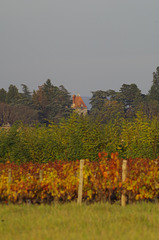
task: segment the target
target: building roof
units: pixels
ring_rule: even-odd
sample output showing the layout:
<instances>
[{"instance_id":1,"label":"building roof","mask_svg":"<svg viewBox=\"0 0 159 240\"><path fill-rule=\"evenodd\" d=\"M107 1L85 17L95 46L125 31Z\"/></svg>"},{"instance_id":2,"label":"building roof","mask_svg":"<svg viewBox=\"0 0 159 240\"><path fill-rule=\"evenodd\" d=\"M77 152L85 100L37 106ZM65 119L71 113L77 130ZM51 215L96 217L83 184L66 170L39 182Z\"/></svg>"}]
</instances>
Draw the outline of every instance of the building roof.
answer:
<instances>
[{"instance_id":1,"label":"building roof","mask_svg":"<svg viewBox=\"0 0 159 240\"><path fill-rule=\"evenodd\" d=\"M72 96L73 102L72 107L76 109L77 108L83 108L87 109L87 107L84 102L81 96L78 94L79 95L74 95Z\"/></svg>"}]
</instances>

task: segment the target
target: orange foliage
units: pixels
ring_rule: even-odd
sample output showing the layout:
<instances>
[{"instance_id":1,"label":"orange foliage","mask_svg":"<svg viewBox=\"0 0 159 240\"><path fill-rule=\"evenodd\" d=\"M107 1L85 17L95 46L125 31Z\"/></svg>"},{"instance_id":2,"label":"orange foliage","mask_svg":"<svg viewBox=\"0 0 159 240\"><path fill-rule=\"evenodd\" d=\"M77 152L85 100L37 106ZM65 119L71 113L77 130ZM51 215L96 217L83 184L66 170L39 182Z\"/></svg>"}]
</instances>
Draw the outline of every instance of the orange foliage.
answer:
<instances>
[{"instance_id":1,"label":"orange foliage","mask_svg":"<svg viewBox=\"0 0 159 240\"><path fill-rule=\"evenodd\" d=\"M25 202L29 199L33 203L49 203L53 201L60 201L64 202L69 201L76 200L78 196L79 172L79 160L72 162L60 161L50 162L46 164L32 163L28 163L17 165L14 163L7 162L6 164L0 164L0 202L6 202L10 201L14 203L20 203ZM118 159L118 153L112 153L109 160L106 153L99 153L99 160L95 162L90 162L89 160L85 160L83 175L84 179L83 194L83 200L88 201L115 200L120 200L121 196L121 192L124 187L129 198L129 200L135 201L141 199L153 199L159 196L159 167L158 160L140 159L128 159L128 173L126 181L123 184L121 180L122 178L121 173L122 159ZM11 169L12 174L11 183L8 182L8 170ZM42 180L39 176L40 171L42 171Z\"/></svg>"}]
</instances>

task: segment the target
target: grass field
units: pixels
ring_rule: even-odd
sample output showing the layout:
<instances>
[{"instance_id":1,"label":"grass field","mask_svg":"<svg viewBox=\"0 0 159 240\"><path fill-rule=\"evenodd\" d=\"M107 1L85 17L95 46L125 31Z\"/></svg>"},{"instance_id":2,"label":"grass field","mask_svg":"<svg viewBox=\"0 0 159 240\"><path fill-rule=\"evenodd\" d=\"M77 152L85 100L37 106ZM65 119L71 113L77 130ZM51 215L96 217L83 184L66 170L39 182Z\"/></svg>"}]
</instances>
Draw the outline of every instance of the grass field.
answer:
<instances>
[{"instance_id":1,"label":"grass field","mask_svg":"<svg viewBox=\"0 0 159 240\"><path fill-rule=\"evenodd\" d=\"M159 239L159 204L146 203L130 205L123 208L116 204L113 205L101 203L95 204L78 206L76 203L60 205L58 204L49 206L47 205L0 205L0 239L7 240L53 240L76 240L80 239L83 240L87 239L94 240L110 240L114 239L123 240L155 240Z\"/></svg>"}]
</instances>

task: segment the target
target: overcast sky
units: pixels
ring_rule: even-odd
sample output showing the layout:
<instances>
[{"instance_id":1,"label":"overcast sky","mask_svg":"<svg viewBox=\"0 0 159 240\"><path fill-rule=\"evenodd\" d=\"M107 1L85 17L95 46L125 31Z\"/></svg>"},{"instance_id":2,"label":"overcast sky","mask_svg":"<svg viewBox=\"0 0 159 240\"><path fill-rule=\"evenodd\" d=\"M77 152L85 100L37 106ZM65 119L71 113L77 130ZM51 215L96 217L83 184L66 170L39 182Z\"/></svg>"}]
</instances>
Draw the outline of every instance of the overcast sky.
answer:
<instances>
[{"instance_id":1,"label":"overcast sky","mask_svg":"<svg viewBox=\"0 0 159 240\"><path fill-rule=\"evenodd\" d=\"M91 96L91 91L114 89L118 92L123 83L129 84L134 83L141 89L142 93L147 93L152 84L152 73L159 64L159 0L0 0L0 88L5 88L7 91L10 84L15 84L21 91L21 84L26 84L31 90L39 88L49 77L55 86L64 85L69 92L73 94L79 93L83 96Z\"/></svg>"}]
</instances>

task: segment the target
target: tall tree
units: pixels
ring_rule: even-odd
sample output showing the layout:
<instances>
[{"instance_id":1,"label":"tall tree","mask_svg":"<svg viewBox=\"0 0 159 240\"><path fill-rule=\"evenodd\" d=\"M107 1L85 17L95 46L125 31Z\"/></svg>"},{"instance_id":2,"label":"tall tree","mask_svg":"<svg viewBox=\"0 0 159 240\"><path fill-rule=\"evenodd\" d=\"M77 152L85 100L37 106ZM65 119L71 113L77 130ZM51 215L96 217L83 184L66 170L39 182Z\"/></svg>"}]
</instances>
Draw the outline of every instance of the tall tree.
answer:
<instances>
[{"instance_id":1,"label":"tall tree","mask_svg":"<svg viewBox=\"0 0 159 240\"><path fill-rule=\"evenodd\" d=\"M6 98L7 94L6 90L2 88L1 90L0 88L0 102L6 103L4 102L6 102Z\"/></svg>"},{"instance_id":2,"label":"tall tree","mask_svg":"<svg viewBox=\"0 0 159 240\"><path fill-rule=\"evenodd\" d=\"M142 102L141 102L139 106L138 104L138 110L142 112L150 119L151 119L155 116L158 116L159 112L159 102L156 100L150 99L147 95Z\"/></svg>"},{"instance_id":3,"label":"tall tree","mask_svg":"<svg viewBox=\"0 0 159 240\"><path fill-rule=\"evenodd\" d=\"M24 84L21 84L22 88L23 94L24 97L30 99L31 97L31 92L29 90L28 86Z\"/></svg>"},{"instance_id":4,"label":"tall tree","mask_svg":"<svg viewBox=\"0 0 159 240\"><path fill-rule=\"evenodd\" d=\"M11 84L9 87L8 92L6 98L6 103L11 104L16 104L18 100L19 98L20 100L20 95L18 90L16 86Z\"/></svg>"},{"instance_id":5,"label":"tall tree","mask_svg":"<svg viewBox=\"0 0 159 240\"><path fill-rule=\"evenodd\" d=\"M92 105L91 111L93 111L91 112L99 110L100 111L103 107L104 104L109 100L117 100L118 96L118 93L113 90L104 91L100 90L92 92L92 96L90 100L90 104Z\"/></svg>"},{"instance_id":6,"label":"tall tree","mask_svg":"<svg viewBox=\"0 0 159 240\"><path fill-rule=\"evenodd\" d=\"M4 103L0 103L0 125L12 124L17 121L21 121L21 122L29 124L33 123L38 120L38 112L33 109L27 106L21 105L20 104L16 105L12 105Z\"/></svg>"},{"instance_id":7,"label":"tall tree","mask_svg":"<svg viewBox=\"0 0 159 240\"><path fill-rule=\"evenodd\" d=\"M90 115L92 119L96 119L97 118L103 123L110 121L114 121L115 118L120 117L125 114L124 113L123 109L123 104L118 101L119 97L119 93L114 91L115 90L111 90L105 91L99 90L95 92L92 92L93 95L90 101L92 107L90 111Z\"/></svg>"},{"instance_id":8,"label":"tall tree","mask_svg":"<svg viewBox=\"0 0 159 240\"><path fill-rule=\"evenodd\" d=\"M23 104L21 105L31 106L33 104L31 92L30 92L28 87L26 86L28 85L22 84L21 83L22 89L22 94L21 92L20 97L18 101L17 100L17 104Z\"/></svg>"},{"instance_id":9,"label":"tall tree","mask_svg":"<svg viewBox=\"0 0 159 240\"><path fill-rule=\"evenodd\" d=\"M50 79L49 79L41 86L40 86L38 90L33 92L33 101L35 105L39 111L39 114L43 120L45 119L50 120L59 121L60 118L68 116L72 110L71 109L71 97L67 90L62 86L59 87L55 86L52 84Z\"/></svg>"},{"instance_id":10,"label":"tall tree","mask_svg":"<svg viewBox=\"0 0 159 240\"><path fill-rule=\"evenodd\" d=\"M4 103L0 103L0 126L8 124L11 124L11 118L12 110L12 106L11 106L8 104Z\"/></svg>"},{"instance_id":11,"label":"tall tree","mask_svg":"<svg viewBox=\"0 0 159 240\"><path fill-rule=\"evenodd\" d=\"M141 91L137 86L136 84L123 84L121 88L120 89L120 93L119 98L121 103L122 101L123 105L124 103L126 116L131 117L135 116L135 111L138 105L139 104L140 104L142 100L142 96Z\"/></svg>"},{"instance_id":12,"label":"tall tree","mask_svg":"<svg viewBox=\"0 0 159 240\"><path fill-rule=\"evenodd\" d=\"M157 100L159 103L159 67L157 67L156 70L156 72L153 72L153 82L151 87L148 93L149 99L153 100Z\"/></svg>"}]
</instances>

